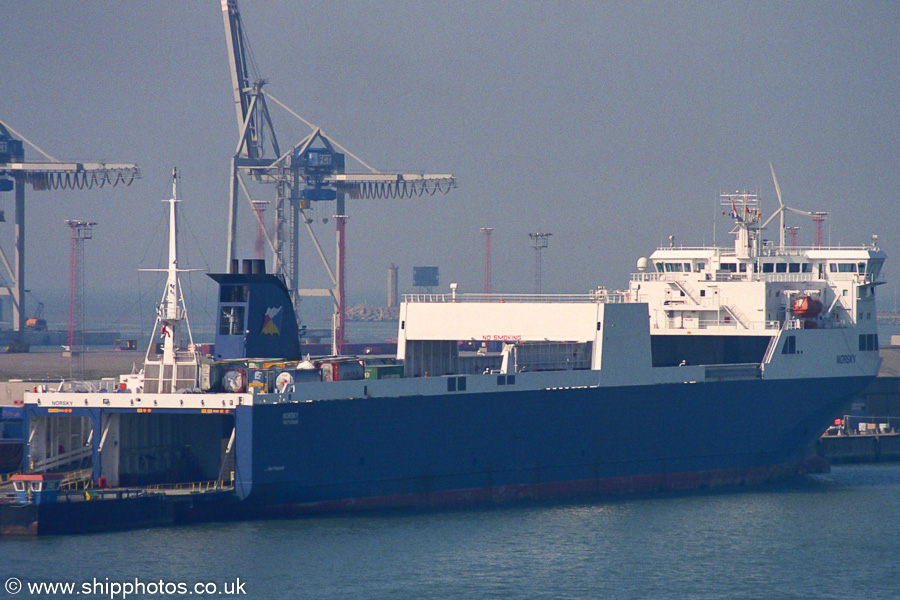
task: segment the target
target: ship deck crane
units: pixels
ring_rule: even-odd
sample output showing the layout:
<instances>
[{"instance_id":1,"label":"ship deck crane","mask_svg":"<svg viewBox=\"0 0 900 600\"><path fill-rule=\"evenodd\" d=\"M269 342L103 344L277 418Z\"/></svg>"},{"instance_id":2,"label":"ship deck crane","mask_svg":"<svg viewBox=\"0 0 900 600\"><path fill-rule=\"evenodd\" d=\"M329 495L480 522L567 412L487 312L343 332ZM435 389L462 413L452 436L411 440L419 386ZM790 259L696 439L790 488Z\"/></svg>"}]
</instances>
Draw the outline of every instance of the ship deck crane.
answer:
<instances>
[{"instance_id":1,"label":"ship deck crane","mask_svg":"<svg viewBox=\"0 0 900 600\"><path fill-rule=\"evenodd\" d=\"M335 306L333 347L336 354L341 352L344 336L345 289L346 197L356 199L408 198L447 192L457 184L450 174L381 173L373 169L265 91L265 80L259 77L251 58L236 0L221 0L239 136L231 164L231 182L229 198L226 267L233 270L236 256L239 189L250 203L254 202L242 176L246 174L256 181L276 185L274 234L265 236L272 250L275 273L283 277L291 293L296 312L301 296L332 296ZM331 268L305 213L313 202L335 201L337 271ZM301 289L299 274L300 257L299 242L303 226L307 230L334 286L329 289ZM308 136L285 152L280 150L266 99L271 99L308 125L312 131ZM369 173L357 174L345 172L345 153L369 169ZM266 158L266 147L271 146L274 158Z\"/></svg>"},{"instance_id":2,"label":"ship deck crane","mask_svg":"<svg viewBox=\"0 0 900 600\"><path fill-rule=\"evenodd\" d=\"M0 121L0 191L15 191L15 254L11 265L5 252L0 247L0 261L8 274L11 285L0 287L0 296L8 296L12 299L13 329L21 337L26 325L25 294L25 184L30 184L35 191L102 188L107 185L111 187L119 184L130 185L141 173L135 164L122 164L62 162L45 153L9 126ZM45 156L49 162L25 161L23 140Z\"/></svg>"}]
</instances>

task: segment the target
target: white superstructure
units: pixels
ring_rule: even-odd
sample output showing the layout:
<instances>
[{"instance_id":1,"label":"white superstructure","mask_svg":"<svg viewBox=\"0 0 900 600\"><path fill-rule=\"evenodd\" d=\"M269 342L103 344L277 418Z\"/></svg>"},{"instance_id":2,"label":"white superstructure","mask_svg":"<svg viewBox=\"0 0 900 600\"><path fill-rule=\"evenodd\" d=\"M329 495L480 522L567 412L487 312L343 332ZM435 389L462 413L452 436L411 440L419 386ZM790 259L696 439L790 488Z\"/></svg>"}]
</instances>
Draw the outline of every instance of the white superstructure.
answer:
<instances>
[{"instance_id":1,"label":"white superstructure","mask_svg":"<svg viewBox=\"0 0 900 600\"><path fill-rule=\"evenodd\" d=\"M797 299L804 296L815 298L822 303L823 311L814 319L817 328L858 327L872 334L876 333L875 296L885 255L876 245L853 247L778 247L761 239L756 195L746 194L724 196L735 221L735 245L734 249L715 247L666 247L658 249L648 258L638 262L639 273L632 275L628 294L633 300L649 303L651 334L715 333L721 335L743 335L804 326L791 309Z\"/></svg>"},{"instance_id":2,"label":"white superstructure","mask_svg":"<svg viewBox=\"0 0 900 600\"><path fill-rule=\"evenodd\" d=\"M885 254L874 244L856 247L787 247L763 241L758 198L750 193L723 194L723 205L734 221L734 247L662 247L640 261L626 291L608 292L602 288L581 296L462 294L453 286L452 294L408 296L401 307L397 357L404 361L407 376L452 374L461 370L458 343L481 346L502 341L504 360L499 372L589 370L601 371L605 382L697 381L692 367L713 366L731 378L745 376L754 368L758 377L781 378L875 374L879 363L875 298ZM683 374L662 373L667 367L689 367Z\"/></svg>"}]
</instances>

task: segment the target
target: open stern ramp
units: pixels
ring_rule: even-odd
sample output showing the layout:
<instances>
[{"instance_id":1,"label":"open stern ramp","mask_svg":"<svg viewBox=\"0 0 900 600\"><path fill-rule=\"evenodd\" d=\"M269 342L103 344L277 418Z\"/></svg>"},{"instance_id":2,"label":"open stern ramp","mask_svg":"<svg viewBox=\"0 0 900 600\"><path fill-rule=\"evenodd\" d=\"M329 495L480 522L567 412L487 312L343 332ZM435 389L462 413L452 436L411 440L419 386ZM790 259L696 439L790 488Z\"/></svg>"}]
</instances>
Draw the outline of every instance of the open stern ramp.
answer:
<instances>
[{"instance_id":1,"label":"open stern ramp","mask_svg":"<svg viewBox=\"0 0 900 600\"><path fill-rule=\"evenodd\" d=\"M25 463L28 472L37 473L76 469L90 469L95 485L103 478L110 486L142 486L200 481L228 481L233 470L233 442L236 431L238 408L253 406L253 397L248 394L173 394L30 392L25 394L24 425L26 429Z\"/></svg>"}]
</instances>

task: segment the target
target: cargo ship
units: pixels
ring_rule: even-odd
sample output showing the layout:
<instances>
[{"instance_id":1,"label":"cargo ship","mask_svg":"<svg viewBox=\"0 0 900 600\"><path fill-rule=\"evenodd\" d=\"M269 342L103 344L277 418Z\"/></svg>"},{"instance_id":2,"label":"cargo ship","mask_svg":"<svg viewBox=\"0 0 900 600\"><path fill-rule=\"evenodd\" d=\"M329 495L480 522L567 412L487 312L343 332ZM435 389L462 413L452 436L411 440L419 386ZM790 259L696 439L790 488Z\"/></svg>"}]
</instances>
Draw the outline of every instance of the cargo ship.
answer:
<instances>
[{"instance_id":1,"label":"cargo ship","mask_svg":"<svg viewBox=\"0 0 900 600\"><path fill-rule=\"evenodd\" d=\"M757 195L729 193L721 200L733 227L734 246L682 247L672 243L641 259L625 290L597 288L578 295L468 294L451 284L448 293L408 295L401 304L396 357L304 357L289 291L280 277L266 273L263 261L233 262L228 273L210 275L219 285L217 330L213 354L203 356L191 339L181 344L185 315L178 279L176 192L172 191L168 281L156 318L163 354L147 354L143 370L101 390L34 390L24 396L25 463L30 474L84 470L90 486L160 489L186 482L207 481L216 489L216 514L246 516L397 507L424 507L740 485L790 477L824 467L812 458L817 438L879 370L876 300L885 255L875 244L852 247L792 247L765 241Z\"/></svg>"}]
</instances>

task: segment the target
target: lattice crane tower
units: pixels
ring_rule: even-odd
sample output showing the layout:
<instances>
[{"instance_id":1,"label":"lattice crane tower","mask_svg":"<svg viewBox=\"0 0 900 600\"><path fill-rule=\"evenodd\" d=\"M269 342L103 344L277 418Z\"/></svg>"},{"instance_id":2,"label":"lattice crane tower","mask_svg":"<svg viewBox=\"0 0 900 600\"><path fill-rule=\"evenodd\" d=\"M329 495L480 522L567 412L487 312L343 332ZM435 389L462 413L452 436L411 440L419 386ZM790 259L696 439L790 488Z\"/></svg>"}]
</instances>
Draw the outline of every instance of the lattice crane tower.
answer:
<instances>
[{"instance_id":1,"label":"lattice crane tower","mask_svg":"<svg viewBox=\"0 0 900 600\"><path fill-rule=\"evenodd\" d=\"M0 260L8 274L10 285L0 287L0 295L12 297L13 327L21 339L26 320L25 299L25 184L30 184L34 191L101 188L107 185L111 187L119 184L130 185L141 173L135 164L121 164L62 162L45 153L9 126L0 121L0 191L15 191L15 253L12 265L0 246ZM49 162L25 161L23 140L47 158Z\"/></svg>"},{"instance_id":2,"label":"lattice crane tower","mask_svg":"<svg viewBox=\"0 0 900 600\"><path fill-rule=\"evenodd\" d=\"M296 312L301 296L331 296L335 304L334 335L335 352L339 353L343 343L345 282L346 197L354 199L410 198L447 192L457 184L450 174L379 173L267 92L252 60L236 0L221 0L239 137L231 163L231 182L228 209L226 269L232 269L236 258L239 189L252 205L253 200L244 179L246 175L258 182L275 184L275 219L273 235L264 234L272 251L274 272L282 276L290 290ZM312 220L305 215L313 202L335 201L336 249L337 272L331 267L311 227ZM300 238L303 227L307 231L333 285L327 289L300 289ZM284 152L279 145L267 103L269 99L309 126L312 133ZM371 172L360 174L345 173L345 154L349 154ZM272 150L273 158L266 157L267 146Z\"/></svg>"}]
</instances>

